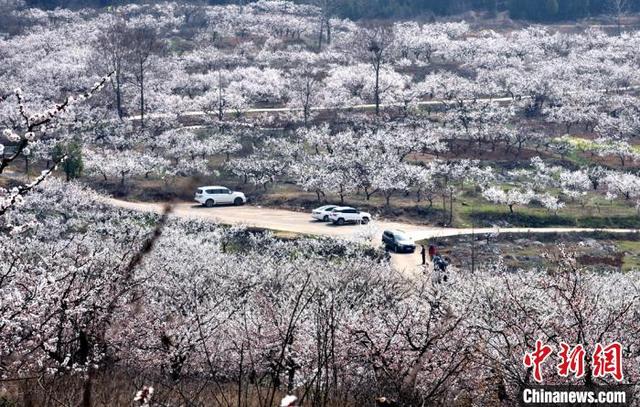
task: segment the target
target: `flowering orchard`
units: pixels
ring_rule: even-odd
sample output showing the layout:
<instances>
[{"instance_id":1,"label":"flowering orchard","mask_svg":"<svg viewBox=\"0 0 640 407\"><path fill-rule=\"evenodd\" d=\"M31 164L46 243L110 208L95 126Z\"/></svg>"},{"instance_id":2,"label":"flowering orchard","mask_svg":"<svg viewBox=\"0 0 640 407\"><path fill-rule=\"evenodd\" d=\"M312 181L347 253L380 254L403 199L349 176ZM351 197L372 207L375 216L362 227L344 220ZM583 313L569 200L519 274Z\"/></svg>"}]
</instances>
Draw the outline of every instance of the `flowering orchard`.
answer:
<instances>
[{"instance_id":1,"label":"flowering orchard","mask_svg":"<svg viewBox=\"0 0 640 407\"><path fill-rule=\"evenodd\" d=\"M39 401L62 396L55 384L61 381L68 383L67 400L87 403L87 387L94 403L106 394L109 380L127 384L113 396L128 400L145 385L155 388L152 402L171 405L198 403L213 405L272 405L286 393L293 393L310 405L335 404L367 404L380 393L406 404L467 402L486 405L501 400L515 403L519 390L541 377L545 383L616 383L615 372L588 373L600 365L574 358L575 363L585 363L582 375L557 376L553 361L524 367L523 358L539 341L560 351L564 343L579 345L597 357L596 346L618 342L624 383L636 384L638 337L631 332L638 314L638 273L596 273L578 268L570 253L559 251L554 270L505 273L497 262L495 270L456 275L447 285L433 285L430 278L414 280L393 271L382 255L361 244L311 239L281 242L268 234L254 234L195 221L163 221L160 217L113 209L100 202L97 196L82 186L51 179L26 197L23 205L4 214L6 223L22 226L2 235L2 298L0 339L5 397L15 397L24 388ZM151 241L154 249L145 251Z\"/></svg>"},{"instance_id":2,"label":"flowering orchard","mask_svg":"<svg viewBox=\"0 0 640 407\"><path fill-rule=\"evenodd\" d=\"M480 29L464 22L423 24L410 21L373 26L332 17L330 1L313 6L281 2L259 1L242 6L201 6L172 3L121 6L108 11L91 9L42 11L9 1L7 10L21 25L0 40L4 69L0 71L1 149L5 157L20 156L26 171L52 167L52 150L78 144L84 168L73 175L89 177L124 195L140 180L162 180L165 189L199 176L219 175L233 183L251 182L260 188L291 183L325 201L372 201L379 206L421 206L423 199L442 201L442 212L456 212L455 204L471 193L474 205L493 204L507 213L540 207L555 215L597 211L611 203L622 216L633 217L640 198L637 182L637 112L638 62L634 52L640 37L635 31L615 35L594 28L570 34L539 26L505 32ZM62 125L33 132L20 118L20 109L47 114L60 103L66 110ZM103 91L87 102L66 108L65 99L86 92L88 79L108 74ZM474 175L462 179L448 176L469 162L474 162ZM544 186L528 175L546 170ZM36 142L21 154L26 138L37 137ZM538 169L536 156L549 168ZM455 223L451 213L442 222ZM516 169L504 161L517 161ZM185 198L185 190L173 194ZM16 86L24 90L13 96Z\"/></svg>"},{"instance_id":3,"label":"flowering orchard","mask_svg":"<svg viewBox=\"0 0 640 407\"><path fill-rule=\"evenodd\" d=\"M283 402L314 406L359 406L392 401L403 406L429 405L456 406L516 405L522 389L535 384L639 384L639 272L598 272L582 268L571 251L559 244L545 268L508 272L497 255L492 266L471 272L454 272L446 282L398 273L383 250L371 246L372 229L365 229L349 240L303 237L285 240L270 233L171 217L171 205L156 216L109 207L102 191L127 196L147 186L157 199L191 199L192 186L203 180L242 187L257 204L267 203L271 191L311 197L311 202L358 203L394 217L394 208L418 208L408 216L417 224L431 221L424 214L439 208L443 225L456 224L460 208L478 206L497 213L509 224L521 213L541 212L552 221L568 214L638 225L640 205L638 87L640 33L613 34L597 28L567 33L550 26L499 31L464 23L407 21L370 24L335 18L328 0L312 5L262 0L243 5L133 4L104 9L40 10L16 1L2 2L0 9L16 21L0 41L0 404L51 405L273 406Z\"/></svg>"}]
</instances>

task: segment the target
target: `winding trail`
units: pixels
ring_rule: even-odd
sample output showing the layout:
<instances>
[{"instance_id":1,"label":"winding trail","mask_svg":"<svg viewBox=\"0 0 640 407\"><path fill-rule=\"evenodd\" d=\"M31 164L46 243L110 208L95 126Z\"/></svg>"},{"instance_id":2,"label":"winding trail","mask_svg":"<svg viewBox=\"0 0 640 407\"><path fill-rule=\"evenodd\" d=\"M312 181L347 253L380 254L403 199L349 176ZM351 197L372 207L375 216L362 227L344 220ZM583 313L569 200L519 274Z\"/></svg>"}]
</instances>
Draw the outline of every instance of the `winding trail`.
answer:
<instances>
[{"instance_id":1,"label":"winding trail","mask_svg":"<svg viewBox=\"0 0 640 407\"><path fill-rule=\"evenodd\" d=\"M225 206L206 208L194 203L182 202L174 204L172 215L183 218L201 219L222 224L237 225L289 232L298 234L322 236L331 236L349 239L365 236L370 237L373 245L379 245L382 231L388 229L401 229L416 240L425 240L447 236L495 233L560 233L600 231L614 233L633 233L639 231L635 229L597 229L564 227L534 228L519 227L509 228L444 228L381 220L372 222L369 226L335 226L331 224L316 221L307 213L247 205L238 207L232 206ZM405 254L392 254L392 264L400 271L411 273L419 273L421 268L420 263L420 254L418 250L413 255ZM114 206L133 210L159 213L163 211L165 203L132 202L105 197L106 202Z\"/></svg>"}]
</instances>

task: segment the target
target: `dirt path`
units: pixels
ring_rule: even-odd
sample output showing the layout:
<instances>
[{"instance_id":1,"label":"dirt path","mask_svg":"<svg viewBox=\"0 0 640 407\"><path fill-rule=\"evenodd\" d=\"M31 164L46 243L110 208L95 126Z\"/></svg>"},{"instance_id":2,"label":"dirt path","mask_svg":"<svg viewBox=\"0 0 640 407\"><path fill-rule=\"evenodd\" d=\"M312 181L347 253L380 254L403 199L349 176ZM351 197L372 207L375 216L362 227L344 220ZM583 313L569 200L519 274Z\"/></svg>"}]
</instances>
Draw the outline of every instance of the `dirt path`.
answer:
<instances>
[{"instance_id":1,"label":"dirt path","mask_svg":"<svg viewBox=\"0 0 640 407\"><path fill-rule=\"evenodd\" d=\"M383 230L390 229L401 229L416 240L425 240L445 236L493 233L549 233L602 231L616 233L628 233L638 231L631 229L592 229L563 227L541 228L445 228L386 221L375 221L366 226L350 225L338 226L313 220L308 213L298 212L247 205L239 207L230 206L206 208L193 203L178 203L174 205L173 215L184 218L203 219L222 224L241 225L309 235L332 236L348 239L353 239L364 236L369 237L374 245L380 244L380 237ZM392 264L400 271L415 273L419 273L421 260L419 251L413 254L392 254ZM160 213L163 209L163 204L156 203L134 202L124 201L106 197L107 202L115 206L135 210Z\"/></svg>"},{"instance_id":2,"label":"dirt path","mask_svg":"<svg viewBox=\"0 0 640 407\"><path fill-rule=\"evenodd\" d=\"M314 112L335 111L363 111L375 109L376 105L369 103L346 106L314 106L309 109ZM531 95L518 95L517 97L505 96L498 96L466 99L461 102L465 103L474 102L491 102L501 104L510 104L525 99L530 99ZM242 114L246 115L267 113L265 114L301 112L303 108L280 106L282 107L267 107L261 108L255 107L244 110ZM433 100L423 100L413 103L417 106L422 107L434 107L445 106L451 102L447 100L435 99ZM187 111L179 114L180 117L210 117L215 115L210 112L199 111ZM611 89L596 89L596 91L602 93L638 90L638 86L630 86ZM404 102L398 102L394 103L382 103L378 106L383 109L390 108L402 108L406 107ZM174 116L174 113L149 113L144 116L150 118L170 118ZM141 116L129 116L125 120L139 120ZM576 91L571 91L568 93L573 93Z\"/></svg>"}]
</instances>

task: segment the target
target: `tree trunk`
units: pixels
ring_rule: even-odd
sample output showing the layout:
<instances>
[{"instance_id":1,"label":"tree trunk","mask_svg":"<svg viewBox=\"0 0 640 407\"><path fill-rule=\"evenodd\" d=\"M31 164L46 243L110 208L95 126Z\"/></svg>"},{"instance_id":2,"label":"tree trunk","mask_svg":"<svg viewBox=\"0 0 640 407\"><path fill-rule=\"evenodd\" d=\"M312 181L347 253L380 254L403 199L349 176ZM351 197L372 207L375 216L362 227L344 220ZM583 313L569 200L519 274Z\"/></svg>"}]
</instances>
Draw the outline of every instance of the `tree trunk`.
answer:
<instances>
[{"instance_id":1,"label":"tree trunk","mask_svg":"<svg viewBox=\"0 0 640 407\"><path fill-rule=\"evenodd\" d=\"M88 371L83 384L83 389L81 405L83 407L91 407L92 403L92 371L90 367Z\"/></svg>"},{"instance_id":2,"label":"tree trunk","mask_svg":"<svg viewBox=\"0 0 640 407\"><path fill-rule=\"evenodd\" d=\"M375 68L375 86L374 91L375 107L375 111L376 115L379 115L380 110L379 105L380 105L379 84L380 63L378 62Z\"/></svg>"},{"instance_id":3,"label":"tree trunk","mask_svg":"<svg viewBox=\"0 0 640 407\"><path fill-rule=\"evenodd\" d=\"M224 114L223 106L222 93L222 89L221 74L219 68L218 71L218 120L222 122Z\"/></svg>"},{"instance_id":4,"label":"tree trunk","mask_svg":"<svg viewBox=\"0 0 640 407\"><path fill-rule=\"evenodd\" d=\"M447 214L447 196L444 194L442 194L442 211L443 215L442 222L446 224L447 218L446 219Z\"/></svg>"},{"instance_id":5,"label":"tree trunk","mask_svg":"<svg viewBox=\"0 0 640 407\"><path fill-rule=\"evenodd\" d=\"M121 120L123 118L122 99L120 71L120 66L119 61L116 65L115 79L116 83L115 89L116 97L116 105L118 116Z\"/></svg>"},{"instance_id":6,"label":"tree trunk","mask_svg":"<svg viewBox=\"0 0 640 407\"><path fill-rule=\"evenodd\" d=\"M307 128L308 126L309 112L309 108L307 104L306 106L305 104L303 113L304 119L304 127Z\"/></svg>"},{"instance_id":7,"label":"tree trunk","mask_svg":"<svg viewBox=\"0 0 640 407\"><path fill-rule=\"evenodd\" d=\"M145 108L144 101L144 68L142 60L140 63L140 107L141 127L144 128L144 112Z\"/></svg>"},{"instance_id":8,"label":"tree trunk","mask_svg":"<svg viewBox=\"0 0 640 407\"><path fill-rule=\"evenodd\" d=\"M244 343L245 342L241 343L240 355L239 366L238 387L237 394L238 399L237 402L237 407L241 407L242 393L242 387L243 369L244 347L243 348Z\"/></svg>"},{"instance_id":9,"label":"tree trunk","mask_svg":"<svg viewBox=\"0 0 640 407\"><path fill-rule=\"evenodd\" d=\"M30 387L30 379L24 379L22 382L22 403L24 407L34 407L33 397L32 394L32 390Z\"/></svg>"},{"instance_id":10,"label":"tree trunk","mask_svg":"<svg viewBox=\"0 0 640 407\"><path fill-rule=\"evenodd\" d=\"M370 199L370 197L373 193L374 192L370 193L369 194L368 188L364 188L365 196L367 201L371 200Z\"/></svg>"},{"instance_id":11,"label":"tree trunk","mask_svg":"<svg viewBox=\"0 0 640 407\"><path fill-rule=\"evenodd\" d=\"M621 12L622 11L618 10L617 15L617 35L620 36L621 36Z\"/></svg>"},{"instance_id":12,"label":"tree trunk","mask_svg":"<svg viewBox=\"0 0 640 407\"><path fill-rule=\"evenodd\" d=\"M324 28L324 16L322 16L320 20L319 34L318 41L318 51L321 51L322 47L323 36Z\"/></svg>"},{"instance_id":13,"label":"tree trunk","mask_svg":"<svg viewBox=\"0 0 640 407\"><path fill-rule=\"evenodd\" d=\"M330 21L328 17L326 20L327 38L327 44L330 45L331 43L331 30Z\"/></svg>"},{"instance_id":14,"label":"tree trunk","mask_svg":"<svg viewBox=\"0 0 640 407\"><path fill-rule=\"evenodd\" d=\"M453 221L453 192L451 192L449 198L450 209L449 212L449 225L452 225Z\"/></svg>"}]
</instances>

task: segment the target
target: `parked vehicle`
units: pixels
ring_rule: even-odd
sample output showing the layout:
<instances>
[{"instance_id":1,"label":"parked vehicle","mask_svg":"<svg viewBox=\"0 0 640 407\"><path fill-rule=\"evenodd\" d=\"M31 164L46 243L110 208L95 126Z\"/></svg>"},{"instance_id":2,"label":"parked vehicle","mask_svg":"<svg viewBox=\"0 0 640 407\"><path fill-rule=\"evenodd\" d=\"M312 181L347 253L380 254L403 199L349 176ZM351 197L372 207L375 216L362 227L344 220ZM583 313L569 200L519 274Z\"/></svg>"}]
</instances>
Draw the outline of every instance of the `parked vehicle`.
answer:
<instances>
[{"instance_id":1,"label":"parked vehicle","mask_svg":"<svg viewBox=\"0 0 640 407\"><path fill-rule=\"evenodd\" d=\"M197 202L207 207L213 207L214 205L227 204L232 204L238 206L244 204L247 200L243 192L234 191L222 186L204 186L197 189L194 198Z\"/></svg>"},{"instance_id":2,"label":"parked vehicle","mask_svg":"<svg viewBox=\"0 0 640 407\"><path fill-rule=\"evenodd\" d=\"M415 241L404 232L400 230L387 230L383 232L382 239L383 244L388 248L393 251L397 253L403 252L412 253L415 251L416 247Z\"/></svg>"},{"instance_id":3,"label":"parked vehicle","mask_svg":"<svg viewBox=\"0 0 640 407\"><path fill-rule=\"evenodd\" d=\"M345 223L366 224L371 220L371 215L366 212L362 212L354 208L350 207L335 207L329 214L329 220L331 220L333 224L340 225L344 225Z\"/></svg>"},{"instance_id":4,"label":"parked vehicle","mask_svg":"<svg viewBox=\"0 0 640 407\"><path fill-rule=\"evenodd\" d=\"M333 209L337 207L337 205L325 205L320 207L313 210L312 213L312 218L322 221L327 222L329 221L329 215Z\"/></svg>"}]
</instances>

